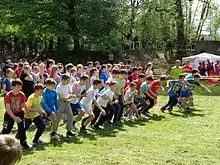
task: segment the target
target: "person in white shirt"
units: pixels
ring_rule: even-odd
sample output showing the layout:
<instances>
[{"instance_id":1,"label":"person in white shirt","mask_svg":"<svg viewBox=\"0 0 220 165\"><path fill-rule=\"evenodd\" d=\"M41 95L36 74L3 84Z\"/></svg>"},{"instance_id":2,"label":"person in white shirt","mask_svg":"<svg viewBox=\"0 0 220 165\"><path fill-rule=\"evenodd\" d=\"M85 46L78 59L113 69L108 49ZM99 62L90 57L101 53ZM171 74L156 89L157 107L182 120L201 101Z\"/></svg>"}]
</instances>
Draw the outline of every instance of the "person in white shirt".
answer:
<instances>
[{"instance_id":1,"label":"person in white shirt","mask_svg":"<svg viewBox=\"0 0 220 165\"><path fill-rule=\"evenodd\" d=\"M85 114L85 111L80 103L80 101L82 98L87 96L86 91L86 86L88 82L89 78L89 77L85 75L80 78L80 81L75 82L72 86L71 89L72 87L72 94L76 96L77 97L70 100L71 106L73 113L74 115L76 110L78 113L76 117L74 118L73 123L73 124L75 131L78 131L78 128L76 124L79 120L80 121Z\"/></svg>"},{"instance_id":2,"label":"person in white shirt","mask_svg":"<svg viewBox=\"0 0 220 165\"><path fill-rule=\"evenodd\" d=\"M89 88L87 92L86 91L87 96L82 98L82 100L80 102L82 106L85 111L89 116L90 117L88 117L84 119L83 118L82 127L81 126L80 130L82 133L87 133L86 128L86 126L90 124L90 123L95 117L95 116L92 109L92 103L94 103L94 105L98 107L98 109L103 113L101 114L105 115L105 110L98 104L96 100L96 96L98 95L98 90L100 90L102 86L102 81L100 80L94 80L93 85Z\"/></svg>"},{"instance_id":3,"label":"person in white shirt","mask_svg":"<svg viewBox=\"0 0 220 165\"><path fill-rule=\"evenodd\" d=\"M134 101L135 97L135 95L139 92L136 89L136 85L135 83L131 83L129 86L129 87L125 93L124 99L125 101L125 107L126 105L130 107L130 111L129 116L131 120L134 120L133 114L135 114L138 119L140 116L138 114L136 105Z\"/></svg>"},{"instance_id":4,"label":"person in white shirt","mask_svg":"<svg viewBox=\"0 0 220 165\"><path fill-rule=\"evenodd\" d=\"M100 129L99 125L100 126L106 122L106 121L110 121L113 116L114 112L111 105L119 102L116 99L113 103L114 95L115 95L114 93L116 86L117 82L115 81L113 81L107 84L107 88L102 94L102 91L100 95L97 100L97 101L101 107L105 110L106 114L107 115L100 115L100 110L95 106L94 110L95 118L92 122L91 125L95 127L93 128ZM96 122L99 117L99 119L97 123Z\"/></svg>"},{"instance_id":5,"label":"person in white shirt","mask_svg":"<svg viewBox=\"0 0 220 165\"><path fill-rule=\"evenodd\" d=\"M152 72L153 66L154 65L150 62L149 62L146 67L145 70L147 71L145 72L146 76L153 76L153 70Z\"/></svg>"},{"instance_id":6,"label":"person in white shirt","mask_svg":"<svg viewBox=\"0 0 220 165\"><path fill-rule=\"evenodd\" d=\"M92 86L92 85L95 79L96 81L97 77L97 69L96 68L92 68L91 70L90 68L90 86Z\"/></svg>"},{"instance_id":7,"label":"person in white shirt","mask_svg":"<svg viewBox=\"0 0 220 165\"><path fill-rule=\"evenodd\" d=\"M62 78L62 82L57 86L56 91L58 95L59 99L59 107L57 113L57 120L56 131L57 131L59 124L60 121L62 117L63 113L65 113L67 117L67 128L66 126L67 131L66 136L67 136L71 137L75 135L72 132L72 128L73 116L69 101L68 100L74 97L76 97L75 96L71 94L71 90L69 85L70 81L70 76L66 75L63 75Z\"/></svg>"}]
</instances>

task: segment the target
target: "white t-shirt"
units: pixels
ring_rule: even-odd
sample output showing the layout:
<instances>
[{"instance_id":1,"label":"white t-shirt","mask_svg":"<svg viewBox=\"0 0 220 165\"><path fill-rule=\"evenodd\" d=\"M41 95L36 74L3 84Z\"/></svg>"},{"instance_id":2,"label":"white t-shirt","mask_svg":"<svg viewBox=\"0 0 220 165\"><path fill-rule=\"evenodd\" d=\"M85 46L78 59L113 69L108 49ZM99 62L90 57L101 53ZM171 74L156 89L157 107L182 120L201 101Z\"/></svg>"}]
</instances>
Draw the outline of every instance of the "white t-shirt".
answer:
<instances>
[{"instance_id":1,"label":"white t-shirt","mask_svg":"<svg viewBox=\"0 0 220 165\"><path fill-rule=\"evenodd\" d=\"M145 74L147 75L145 76L153 76L153 71L149 69L148 69Z\"/></svg>"},{"instance_id":2,"label":"white t-shirt","mask_svg":"<svg viewBox=\"0 0 220 165\"><path fill-rule=\"evenodd\" d=\"M111 78L110 76L106 82L107 83L109 83L113 81L117 82L117 79L116 79L111 76Z\"/></svg>"},{"instance_id":3,"label":"white t-shirt","mask_svg":"<svg viewBox=\"0 0 220 165\"><path fill-rule=\"evenodd\" d=\"M128 89L125 94L124 98L125 100L125 104L129 104L134 103L134 99L136 91L132 92L130 91L132 90Z\"/></svg>"},{"instance_id":4,"label":"white t-shirt","mask_svg":"<svg viewBox=\"0 0 220 165\"><path fill-rule=\"evenodd\" d=\"M98 90L94 89L93 85L92 87L90 87L86 93L87 93L87 97L82 98L81 102L79 102L83 105L87 106L91 106L94 99L95 101L96 97L97 93L98 95Z\"/></svg>"},{"instance_id":5,"label":"white t-shirt","mask_svg":"<svg viewBox=\"0 0 220 165\"><path fill-rule=\"evenodd\" d=\"M114 92L112 90L108 89L101 95L107 96L111 101L113 100ZM106 107L107 107L107 105L109 101L108 99L106 100L101 97L98 97L97 102L101 105L99 106Z\"/></svg>"},{"instance_id":6,"label":"white t-shirt","mask_svg":"<svg viewBox=\"0 0 220 165\"><path fill-rule=\"evenodd\" d=\"M76 95L80 95L82 92L86 90L86 86L84 85L80 85L80 81L76 81L78 82L73 83L72 87L71 85L72 94ZM80 99L81 98L74 98L69 101L73 104L75 104L79 103Z\"/></svg>"},{"instance_id":7,"label":"white t-shirt","mask_svg":"<svg viewBox=\"0 0 220 165\"><path fill-rule=\"evenodd\" d=\"M95 79L96 81L97 77L94 75L92 75L90 79L90 86L92 86Z\"/></svg>"},{"instance_id":8,"label":"white t-shirt","mask_svg":"<svg viewBox=\"0 0 220 165\"><path fill-rule=\"evenodd\" d=\"M71 92L70 86L68 85L62 85L62 83L58 84L56 88L56 91L59 97L60 96L63 98L67 97Z\"/></svg>"}]
</instances>

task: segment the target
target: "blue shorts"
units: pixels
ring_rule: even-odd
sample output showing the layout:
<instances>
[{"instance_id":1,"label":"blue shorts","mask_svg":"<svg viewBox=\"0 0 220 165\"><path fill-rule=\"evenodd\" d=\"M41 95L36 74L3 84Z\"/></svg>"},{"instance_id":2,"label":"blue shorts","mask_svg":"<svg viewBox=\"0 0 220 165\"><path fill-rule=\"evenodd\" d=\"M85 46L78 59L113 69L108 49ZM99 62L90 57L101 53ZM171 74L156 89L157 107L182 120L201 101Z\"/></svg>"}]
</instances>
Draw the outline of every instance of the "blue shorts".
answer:
<instances>
[{"instance_id":1,"label":"blue shorts","mask_svg":"<svg viewBox=\"0 0 220 165\"><path fill-rule=\"evenodd\" d=\"M80 103L74 104L71 103L70 105L71 105L72 110L83 110L83 108L81 104Z\"/></svg>"},{"instance_id":2,"label":"blue shorts","mask_svg":"<svg viewBox=\"0 0 220 165\"><path fill-rule=\"evenodd\" d=\"M188 90L181 90L180 92L180 96L178 97L190 97L191 96L191 92Z\"/></svg>"}]
</instances>

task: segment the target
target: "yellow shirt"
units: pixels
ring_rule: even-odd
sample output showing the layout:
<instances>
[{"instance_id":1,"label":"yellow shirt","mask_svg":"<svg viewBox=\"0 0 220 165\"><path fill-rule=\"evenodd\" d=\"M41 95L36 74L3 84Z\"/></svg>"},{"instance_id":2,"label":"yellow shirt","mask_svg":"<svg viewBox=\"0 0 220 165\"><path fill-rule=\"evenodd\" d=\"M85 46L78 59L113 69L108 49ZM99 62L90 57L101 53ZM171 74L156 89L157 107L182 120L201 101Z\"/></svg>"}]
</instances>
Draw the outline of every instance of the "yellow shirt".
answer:
<instances>
[{"instance_id":1,"label":"yellow shirt","mask_svg":"<svg viewBox=\"0 0 220 165\"><path fill-rule=\"evenodd\" d=\"M27 119L31 119L36 117L40 115L39 113L41 108L41 106L42 96L37 96L33 93L34 94L30 95L26 103L27 107L30 107L30 110L25 110L24 117Z\"/></svg>"}]
</instances>

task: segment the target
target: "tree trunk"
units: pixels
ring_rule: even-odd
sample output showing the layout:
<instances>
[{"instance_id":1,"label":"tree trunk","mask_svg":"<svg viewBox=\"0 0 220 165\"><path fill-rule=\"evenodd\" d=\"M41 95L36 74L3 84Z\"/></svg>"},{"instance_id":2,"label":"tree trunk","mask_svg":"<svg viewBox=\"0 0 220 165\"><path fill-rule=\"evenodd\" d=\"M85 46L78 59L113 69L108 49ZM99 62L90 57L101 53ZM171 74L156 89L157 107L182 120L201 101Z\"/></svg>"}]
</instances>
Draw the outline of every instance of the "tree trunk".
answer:
<instances>
[{"instance_id":1,"label":"tree trunk","mask_svg":"<svg viewBox=\"0 0 220 165\"><path fill-rule=\"evenodd\" d=\"M177 24L177 58L182 58L185 52L186 48L185 38L184 33L184 18L183 13L181 0L176 0L176 11L178 15L177 18L176 22Z\"/></svg>"}]
</instances>

